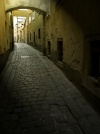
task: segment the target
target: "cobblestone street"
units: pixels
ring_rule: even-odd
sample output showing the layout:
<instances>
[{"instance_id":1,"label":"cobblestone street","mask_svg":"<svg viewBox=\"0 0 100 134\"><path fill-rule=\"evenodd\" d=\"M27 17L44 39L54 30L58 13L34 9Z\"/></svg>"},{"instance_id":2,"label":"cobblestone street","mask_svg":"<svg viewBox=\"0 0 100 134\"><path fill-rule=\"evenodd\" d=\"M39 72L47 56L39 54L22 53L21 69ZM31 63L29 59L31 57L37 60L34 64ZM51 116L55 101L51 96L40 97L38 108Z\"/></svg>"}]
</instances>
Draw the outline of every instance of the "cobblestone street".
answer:
<instances>
[{"instance_id":1,"label":"cobblestone street","mask_svg":"<svg viewBox=\"0 0 100 134\"><path fill-rule=\"evenodd\" d=\"M14 51L10 55L7 63L5 67L0 76L0 134L100 134L100 116L96 113L92 107L82 96L78 90L65 76L58 67L54 65L54 63L37 50L28 45L24 43L16 43Z\"/></svg>"}]
</instances>

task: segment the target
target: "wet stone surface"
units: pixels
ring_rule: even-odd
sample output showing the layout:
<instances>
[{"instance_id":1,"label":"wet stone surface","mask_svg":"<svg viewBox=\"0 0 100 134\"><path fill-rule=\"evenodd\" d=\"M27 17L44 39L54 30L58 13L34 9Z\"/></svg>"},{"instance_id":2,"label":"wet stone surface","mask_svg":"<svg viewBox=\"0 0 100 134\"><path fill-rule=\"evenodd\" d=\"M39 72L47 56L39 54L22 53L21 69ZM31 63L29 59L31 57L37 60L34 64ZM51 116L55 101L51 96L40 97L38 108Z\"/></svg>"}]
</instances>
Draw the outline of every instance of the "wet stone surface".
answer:
<instances>
[{"instance_id":1,"label":"wet stone surface","mask_svg":"<svg viewBox=\"0 0 100 134\"><path fill-rule=\"evenodd\" d=\"M90 105L82 96L77 89L51 61L46 57L42 56L42 53L24 43L16 43L14 51L10 55L7 63L5 67L0 76L0 134L100 134L100 118L99 116Z\"/></svg>"}]
</instances>

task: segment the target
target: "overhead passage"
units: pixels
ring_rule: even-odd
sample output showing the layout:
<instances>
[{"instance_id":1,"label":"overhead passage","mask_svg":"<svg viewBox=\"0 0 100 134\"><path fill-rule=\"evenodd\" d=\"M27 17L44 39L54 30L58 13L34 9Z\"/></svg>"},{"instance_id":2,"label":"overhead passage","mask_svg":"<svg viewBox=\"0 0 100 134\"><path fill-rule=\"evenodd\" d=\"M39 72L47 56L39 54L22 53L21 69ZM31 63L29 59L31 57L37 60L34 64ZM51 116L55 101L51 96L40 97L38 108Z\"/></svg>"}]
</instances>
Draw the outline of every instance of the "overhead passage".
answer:
<instances>
[{"instance_id":1,"label":"overhead passage","mask_svg":"<svg viewBox=\"0 0 100 134\"><path fill-rule=\"evenodd\" d=\"M50 0L5 0L5 11L8 12L13 10L22 8L25 9L25 8L35 10L39 12L44 12L48 14L49 14L49 12Z\"/></svg>"}]
</instances>

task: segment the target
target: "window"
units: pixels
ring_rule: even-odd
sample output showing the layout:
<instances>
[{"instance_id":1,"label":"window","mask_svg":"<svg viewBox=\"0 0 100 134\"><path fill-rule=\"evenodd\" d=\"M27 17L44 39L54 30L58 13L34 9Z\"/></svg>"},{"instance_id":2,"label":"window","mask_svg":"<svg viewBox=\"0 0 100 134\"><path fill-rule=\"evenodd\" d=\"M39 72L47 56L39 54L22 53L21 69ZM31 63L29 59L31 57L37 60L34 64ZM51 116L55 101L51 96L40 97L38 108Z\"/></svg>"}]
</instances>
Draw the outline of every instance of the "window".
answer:
<instances>
[{"instance_id":1,"label":"window","mask_svg":"<svg viewBox=\"0 0 100 134\"><path fill-rule=\"evenodd\" d=\"M91 41L90 44L90 50L91 54L90 61L90 75L96 79L98 79L100 76L100 41Z\"/></svg>"},{"instance_id":2,"label":"window","mask_svg":"<svg viewBox=\"0 0 100 134\"><path fill-rule=\"evenodd\" d=\"M41 37L41 31L42 30L38 29L38 39L42 38Z\"/></svg>"},{"instance_id":3,"label":"window","mask_svg":"<svg viewBox=\"0 0 100 134\"><path fill-rule=\"evenodd\" d=\"M58 40L57 43L57 47L58 57L58 61L62 62L63 60L63 41L62 40Z\"/></svg>"},{"instance_id":4,"label":"window","mask_svg":"<svg viewBox=\"0 0 100 134\"><path fill-rule=\"evenodd\" d=\"M34 33L34 44L35 42L35 31Z\"/></svg>"}]
</instances>

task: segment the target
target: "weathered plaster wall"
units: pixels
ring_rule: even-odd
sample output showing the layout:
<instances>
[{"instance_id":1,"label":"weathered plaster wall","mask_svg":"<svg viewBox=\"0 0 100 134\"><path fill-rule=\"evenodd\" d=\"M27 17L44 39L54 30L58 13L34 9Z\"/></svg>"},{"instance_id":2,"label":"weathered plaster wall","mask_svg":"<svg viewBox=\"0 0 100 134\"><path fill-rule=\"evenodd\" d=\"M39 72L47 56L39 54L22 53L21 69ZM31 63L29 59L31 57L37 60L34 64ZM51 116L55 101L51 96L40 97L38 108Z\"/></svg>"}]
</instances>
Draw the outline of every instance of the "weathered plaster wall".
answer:
<instances>
[{"instance_id":1,"label":"weathered plaster wall","mask_svg":"<svg viewBox=\"0 0 100 134\"><path fill-rule=\"evenodd\" d=\"M67 8L63 8L63 6L57 7L53 6L55 5L54 1L51 1L51 16L46 18L46 42L49 38L51 41L51 48L53 53L57 53L57 38L62 38L63 40L63 61L64 63L69 65L71 69L78 70L80 72L82 72L83 58L83 54L84 38L81 27L80 27L75 19L67 12ZM67 3L65 2L63 5L64 5Z\"/></svg>"},{"instance_id":2,"label":"weathered plaster wall","mask_svg":"<svg viewBox=\"0 0 100 134\"><path fill-rule=\"evenodd\" d=\"M11 41L10 35L11 31L10 18L10 13L6 14L5 12L4 1L0 1L0 72L1 70L4 66L6 62L7 58L9 54L10 45Z\"/></svg>"},{"instance_id":3,"label":"weathered plaster wall","mask_svg":"<svg viewBox=\"0 0 100 134\"><path fill-rule=\"evenodd\" d=\"M87 88L88 87L91 92L98 96L100 96L100 91L99 93L98 87L95 87L96 83L91 79L89 77L91 57L90 56L90 41L96 40L100 40L100 25L99 27L100 21L100 16L99 18L100 12L100 1L90 0L74 0L63 0L58 2L61 4L55 4L55 0L51 0L50 12L50 16L46 17L45 21L46 23L46 49L48 49L47 47L48 43L48 39L51 43L51 58L57 65L57 39L62 37L63 41L63 69L62 69L70 79L78 82L78 83L83 81L83 82Z\"/></svg>"},{"instance_id":4,"label":"weathered plaster wall","mask_svg":"<svg viewBox=\"0 0 100 134\"><path fill-rule=\"evenodd\" d=\"M10 13L5 13L4 3L3 0L0 4L0 26L1 24L0 31L0 53L2 54L3 53L9 49L10 49L10 31L11 33L10 29L11 31L10 27L11 29L10 18Z\"/></svg>"},{"instance_id":5,"label":"weathered plaster wall","mask_svg":"<svg viewBox=\"0 0 100 134\"><path fill-rule=\"evenodd\" d=\"M63 38L64 50L64 62L71 66L70 67L79 71L82 72L83 58L84 40L84 35L87 34L92 34L99 33L100 31L100 26L99 28L100 21L99 16L100 12L99 8L100 2L98 1L99 2L92 0L85 1L83 0L77 1L79 0L73 1L75 0L68 0L61 3L63 4L56 6L55 5L55 1L53 0L51 1L50 14L51 12L50 17L47 17L46 22L46 39L51 39L52 49L54 51L58 50L57 49L57 42L57 38ZM54 45L52 44L56 44L56 45Z\"/></svg>"},{"instance_id":6,"label":"weathered plaster wall","mask_svg":"<svg viewBox=\"0 0 100 134\"><path fill-rule=\"evenodd\" d=\"M5 36L5 23L6 17L5 19L5 14L4 9L5 11L4 6L4 2L2 1L0 5L0 21L1 19L0 23L0 27L1 25L0 30L0 54L4 53L4 49L6 46L6 39L5 41L3 37ZM4 45L3 46L3 44L4 44Z\"/></svg>"}]
</instances>

